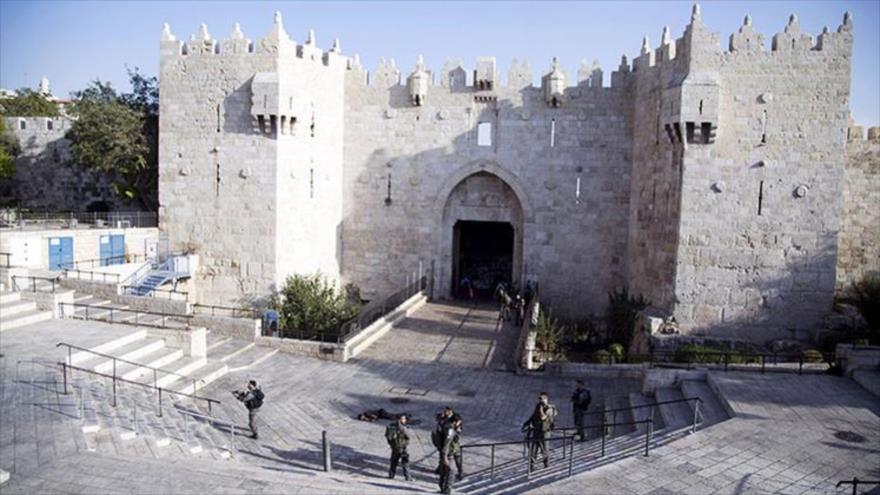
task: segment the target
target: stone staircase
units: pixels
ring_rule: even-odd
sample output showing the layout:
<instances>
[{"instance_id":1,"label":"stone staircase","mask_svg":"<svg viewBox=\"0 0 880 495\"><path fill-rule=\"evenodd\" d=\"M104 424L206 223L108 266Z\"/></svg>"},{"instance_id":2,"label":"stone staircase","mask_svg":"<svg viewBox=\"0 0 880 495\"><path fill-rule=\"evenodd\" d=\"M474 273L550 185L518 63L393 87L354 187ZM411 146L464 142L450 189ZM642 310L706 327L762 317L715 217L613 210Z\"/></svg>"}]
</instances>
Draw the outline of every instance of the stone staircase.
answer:
<instances>
[{"instance_id":1,"label":"stone staircase","mask_svg":"<svg viewBox=\"0 0 880 495\"><path fill-rule=\"evenodd\" d=\"M550 453L550 466L542 469L540 459L530 474L525 449L521 444L496 448L494 477L490 469L493 454L489 448L465 449L467 477L453 486L457 492L478 494L499 493L518 493L557 482L569 476L569 470L575 475L630 457L644 455L647 424L606 426L605 455L602 455L602 427L587 428L587 440L583 442L548 441ZM621 396L606 397L603 403L593 404L585 422L588 426L599 424L603 415L606 423L628 423L652 418L653 433L649 441L651 451L660 446L689 435L693 427L695 401L662 404L651 407L638 407L698 396L701 400L697 417L697 431L728 419L726 411L707 383L699 380L682 380L672 387L657 388L653 397L637 393Z\"/></svg>"},{"instance_id":2,"label":"stone staircase","mask_svg":"<svg viewBox=\"0 0 880 495\"><path fill-rule=\"evenodd\" d=\"M38 309L35 302L23 300L20 292L8 292L4 291L0 293L0 332L51 319L53 315L51 311Z\"/></svg>"},{"instance_id":3,"label":"stone staircase","mask_svg":"<svg viewBox=\"0 0 880 495\"><path fill-rule=\"evenodd\" d=\"M114 323L123 323L184 329L188 326L183 319L177 319L172 316L164 317L160 315L144 311L133 309L126 305L114 303L107 299L85 294L74 298L74 303L78 305L73 307L72 311L67 311L66 316L71 318L104 321Z\"/></svg>"}]
</instances>

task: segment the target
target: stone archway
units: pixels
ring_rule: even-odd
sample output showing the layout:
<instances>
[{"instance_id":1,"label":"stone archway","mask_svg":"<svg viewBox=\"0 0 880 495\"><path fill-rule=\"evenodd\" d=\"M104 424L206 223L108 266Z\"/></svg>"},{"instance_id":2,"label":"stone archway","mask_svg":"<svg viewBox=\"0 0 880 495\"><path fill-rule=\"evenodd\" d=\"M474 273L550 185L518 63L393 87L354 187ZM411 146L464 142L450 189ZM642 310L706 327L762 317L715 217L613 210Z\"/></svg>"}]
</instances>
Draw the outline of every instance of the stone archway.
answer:
<instances>
[{"instance_id":1,"label":"stone archway","mask_svg":"<svg viewBox=\"0 0 880 495\"><path fill-rule=\"evenodd\" d=\"M523 250L524 226L531 213L530 207L526 209L523 202L513 186L488 167L482 165L454 176L456 182L442 189L438 198L438 208L441 214L436 245L435 284L435 297L448 298L454 295L457 282L461 275L458 271L460 239L459 234L463 223L469 224L471 228L484 222L487 229L509 226L513 233L510 249L510 275L509 280L517 284L521 283L523 271Z\"/></svg>"}]
</instances>

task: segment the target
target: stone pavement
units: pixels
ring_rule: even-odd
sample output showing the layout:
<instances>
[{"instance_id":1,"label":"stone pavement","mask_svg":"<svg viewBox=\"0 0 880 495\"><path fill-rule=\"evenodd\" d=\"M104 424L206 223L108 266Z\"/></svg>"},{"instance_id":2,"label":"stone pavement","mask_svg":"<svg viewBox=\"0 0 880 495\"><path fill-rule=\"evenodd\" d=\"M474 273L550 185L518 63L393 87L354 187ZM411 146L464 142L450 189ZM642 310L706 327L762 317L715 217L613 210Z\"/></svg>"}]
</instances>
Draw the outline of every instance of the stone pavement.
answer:
<instances>
[{"instance_id":1,"label":"stone pavement","mask_svg":"<svg viewBox=\"0 0 880 495\"><path fill-rule=\"evenodd\" d=\"M395 326L390 333L360 355L364 358L396 362L427 363L440 363L463 367L513 370L512 364L519 331L512 323L499 321L497 304L470 305L434 302L430 302Z\"/></svg>"},{"instance_id":2,"label":"stone pavement","mask_svg":"<svg viewBox=\"0 0 880 495\"><path fill-rule=\"evenodd\" d=\"M402 341L408 360L383 357L394 345L380 340L378 350L345 365L278 353L251 370L224 376L201 391L224 402L216 412L246 426L246 410L228 394L254 377L268 394L260 415L261 439L238 438L236 454L229 460L214 459L209 453L191 454L174 445L159 449L142 440L122 441L114 430L84 435L58 393L57 372L26 361L63 359L63 352L53 347L58 338L93 346L133 327L66 320L54 320L5 332L0 339L0 387L0 468L12 472L12 479L0 491L10 493L381 493L434 491L435 456L428 436L436 410L450 403L465 416L465 443L521 439L519 429L539 391L548 390L561 411L560 424L571 424L567 399L571 381L537 374L524 376L436 359L437 346L429 346L424 354L411 353L419 345ZM838 479L880 477L880 401L849 380L837 377L711 372L711 376L737 416L687 437L652 449L650 457L631 456L566 479L537 480L529 487L536 493L837 493L832 486ZM411 454L416 482L409 484L385 479L388 451L383 435L385 422L369 423L354 420L356 413L378 408L409 413L423 422L413 427ZM639 392L640 381L593 378L587 380L597 404L607 397ZM334 473L321 473L321 431L327 430L333 443ZM384 340L400 340L406 331L394 330Z\"/></svg>"}]
</instances>

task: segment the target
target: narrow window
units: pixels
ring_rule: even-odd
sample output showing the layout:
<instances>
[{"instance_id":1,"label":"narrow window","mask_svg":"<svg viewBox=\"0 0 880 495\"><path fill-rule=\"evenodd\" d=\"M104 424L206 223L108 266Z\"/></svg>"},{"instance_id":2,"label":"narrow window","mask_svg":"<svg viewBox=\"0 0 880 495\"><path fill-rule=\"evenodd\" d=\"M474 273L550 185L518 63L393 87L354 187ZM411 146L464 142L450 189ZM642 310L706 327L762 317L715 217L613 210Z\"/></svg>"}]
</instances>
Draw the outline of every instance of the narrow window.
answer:
<instances>
[{"instance_id":1,"label":"narrow window","mask_svg":"<svg viewBox=\"0 0 880 495\"><path fill-rule=\"evenodd\" d=\"M686 138L688 143L695 143L695 122L686 122Z\"/></svg>"},{"instance_id":2,"label":"narrow window","mask_svg":"<svg viewBox=\"0 0 880 495\"><path fill-rule=\"evenodd\" d=\"M54 126L54 125L53 121L49 120L46 121L46 126L47 130L53 130Z\"/></svg>"},{"instance_id":3,"label":"narrow window","mask_svg":"<svg viewBox=\"0 0 880 495\"><path fill-rule=\"evenodd\" d=\"M315 115L312 111L310 129L311 137L315 137Z\"/></svg>"},{"instance_id":4,"label":"narrow window","mask_svg":"<svg viewBox=\"0 0 880 495\"><path fill-rule=\"evenodd\" d=\"M20 130L26 130L26 123L24 120L20 120L19 123Z\"/></svg>"},{"instance_id":5,"label":"narrow window","mask_svg":"<svg viewBox=\"0 0 880 495\"><path fill-rule=\"evenodd\" d=\"M391 175L389 172L387 175L387 189L385 201L386 206L387 206L392 204L391 191Z\"/></svg>"},{"instance_id":6,"label":"narrow window","mask_svg":"<svg viewBox=\"0 0 880 495\"><path fill-rule=\"evenodd\" d=\"M310 186L310 198L314 198L314 170L312 167L310 170L310 178L309 182Z\"/></svg>"},{"instance_id":7,"label":"narrow window","mask_svg":"<svg viewBox=\"0 0 880 495\"><path fill-rule=\"evenodd\" d=\"M265 133L266 132L265 125L265 116L263 115L259 115L257 116L259 129L261 133Z\"/></svg>"},{"instance_id":8,"label":"narrow window","mask_svg":"<svg viewBox=\"0 0 880 495\"><path fill-rule=\"evenodd\" d=\"M757 207L757 213L760 217L762 215L763 191L764 181L760 181L759 186L758 202Z\"/></svg>"},{"instance_id":9,"label":"narrow window","mask_svg":"<svg viewBox=\"0 0 880 495\"><path fill-rule=\"evenodd\" d=\"M268 105L267 104L267 95L264 95L263 100L263 105L264 109L267 109Z\"/></svg>"},{"instance_id":10,"label":"narrow window","mask_svg":"<svg viewBox=\"0 0 880 495\"><path fill-rule=\"evenodd\" d=\"M699 103L699 114L702 115L703 113L703 100L701 99Z\"/></svg>"},{"instance_id":11,"label":"narrow window","mask_svg":"<svg viewBox=\"0 0 880 495\"><path fill-rule=\"evenodd\" d=\"M289 132L291 136L295 135L295 131L296 127L295 125L297 121L296 117L291 117L290 120L290 130Z\"/></svg>"},{"instance_id":12,"label":"narrow window","mask_svg":"<svg viewBox=\"0 0 880 495\"><path fill-rule=\"evenodd\" d=\"M216 165L216 173L215 171L216 176L215 181L216 179L215 192L215 196L219 197L219 194L221 182L221 172L220 165L218 162Z\"/></svg>"},{"instance_id":13,"label":"narrow window","mask_svg":"<svg viewBox=\"0 0 880 495\"><path fill-rule=\"evenodd\" d=\"M555 147L555 143L556 123L555 118L551 119L551 123L550 142L550 147Z\"/></svg>"},{"instance_id":14,"label":"narrow window","mask_svg":"<svg viewBox=\"0 0 880 495\"><path fill-rule=\"evenodd\" d=\"M219 133L221 132L221 107L219 103L216 108L216 132Z\"/></svg>"},{"instance_id":15,"label":"narrow window","mask_svg":"<svg viewBox=\"0 0 880 495\"><path fill-rule=\"evenodd\" d=\"M576 183L576 204L580 204L581 188L581 178L577 176Z\"/></svg>"},{"instance_id":16,"label":"narrow window","mask_svg":"<svg viewBox=\"0 0 880 495\"><path fill-rule=\"evenodd\" d=\"M701 125L701 136L703 144L709 144L711 140L712 124L709 122L702 122Z\"/></svg>"},{"instance_id":17,"label":"narrow window","mask_svg":"<svg viewBox=\"0 0 880 495\"><path fill-rule=\"evenodd\" d=\"M767 111L763 110L761 121L762 132L761 143L766 145L767 141Z\"/></svg>"},{"instance_id":18,"label":"narrow window","mask_svg":"<svg viewBox=\"0 0 880 495\"><path fill-rule=\"evenodd\" d=\"M492 124L489 122L479 122L477 128L477 142L478 146L492 146Z\"/></svg>"}]
</instances>

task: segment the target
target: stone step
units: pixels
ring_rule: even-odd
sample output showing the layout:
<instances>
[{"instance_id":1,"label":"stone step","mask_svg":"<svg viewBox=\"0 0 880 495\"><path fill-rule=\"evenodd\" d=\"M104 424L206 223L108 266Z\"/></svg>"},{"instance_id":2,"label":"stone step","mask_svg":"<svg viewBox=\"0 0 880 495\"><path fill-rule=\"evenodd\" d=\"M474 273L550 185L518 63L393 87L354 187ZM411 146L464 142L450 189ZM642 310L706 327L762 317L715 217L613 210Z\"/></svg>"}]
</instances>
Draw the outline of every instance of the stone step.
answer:
<instances>
[{"instance_id":1,"label":"stone step","mask_svg":"<svg viewBox=\"0 0 880 495\"><path fill-rule=\"evenodd\" d=\"M242 340L230 338L226 338L220 341L216 341L212 347L209 339L208 355L212 358L220 360L225 362L239 354L255 346L255 342L249 342Z\"/></svg>"},{"instance_id":2,"label":"stone step","mask_svg":"<svg viewBox=\"0 0 880 495\"><path fill-rule=\"evenodd\" d=\"M629 396L629 403L632 408L633 421L643 421L649 418L653 420L651 427L655 431L663 429L665 425L663 422L657 406L649 407L638 407L641 406L649 406L654 403L654 400L640 393L631 393ZM636 426L636 432L643 433L647 430L648 424L640 424Z\"/></svg>"},{"instance_id":3,"label":"stone step","mask_svg":"<svg viewBox=\"0 0 880 495\"><path fill-rule=\"evenodd\" d=\"M178 383L183 383L183 386L190 382L189 375L206 364L208 360L204 357L197 357L185 356L184 358L176 361L163 370L174 373L160 376L157 381L157 387L176 389Z\"/></svg>"},{"instance_id":4,"label":"stone step","mask_svg":"<svg viewBox=\"0 0 880 495\"><path fill-rule=\"evenodd\" d=\"M89 348L92 351L110 355L114 350L138 340L144 339L148 336L146 329L140 329L127 334L94 347ZM95 355L90 352L84 351L74 351L70 356L68 364L78 365Z\"/></svg>"},{"instance_id":5,"label":"stone step","mask_svg":"<svg viewBox=\"0 0 880 495\"><path fill-rule=\"evenodd\" d=\"M99 297L94 296L89 294L82 294L84 295L74 297L74 303L78 304L97 305L95 306L107 305L111 304L111 300Z\"/></svg>"},{"instance_id":6,"label":"stone step","mask_svg":"<svg viewBox=\"0 0 880 495\"><path fill-rule=\"evenodd\" d=\"M112 355L118 359L136 362L140 364L139 358L164 348L165 343L164 339L147 338L142 340L132 342L113 351ZM86 361L91 369L100 373L111 374L113 371L114 360L100 355ZM116 376L120 376L119 369L121 365L126 364L116 360Z\"/></svg>"},{"instance_id":7,"label":"stone step","mask_svg":"<svg viewBox=\"0 0 880 495\"><path fill-rule=\"evenodd\" d=\"M46 311L35 309L20 313L11 318L3 317L0 321L0 332L6 331L17 328L18 328L54 318L52 311Z\"/></svg>"},{"instance_id":8,"label":"stone step","mask_svg":"<svg viewBox=\"0 0 880 495\"><path fill-rule=\"evenodd\" d=\"M605 420L606 424L623 423L630 423L634 421L629 401L629 396L613 396L605 399ZM628 434L636 431L635 425L627 425L623 424L619 426L608 426L608 435L615 436Z\"/></svg>"},{"instance_id":9,"label":"stone step","mask_svg":"<svg viewBox=\"0 0 880 495\"><path fill-rule=\"evenodd\" d=\"M184 357L183 350L164 346L163 347L145 355L139 357L136 361L137 365L126 363L117 364L117 375L127 380L136 381L152 385L155 376L156 380L161 372L154 373L152 368L158 368L163 369L172 363Z\"/></svg>"},{"instance_id":10,"label":"stone step","mask_svg":"<svg viewBox=\"0 0 880 495\"><path fill-rule=\"evenodd\" d=\"M728 416L717 397L710 387L705 381L699 380L682 380L680 384L682 392L685 397L699 397L701 400L699 407L699 422L702 427L710 426L728 419ZM688 403L692 410L695 406L695 401Z\"/></svg>"},{"instance_id":11,"label":"stone step","mask_svg":"<svg viewBox=\"0 0 880 495\"><path fill-rule=\"evenodd\" d=\"M279 352L280 350L258 346L250 346L246 349L230 357L226 362L228 364L230 372L240 371L250 369L262 363Z\"/></svg>"},{"instance_id":12,"label":"stone step","mask_svg":"<svg viewBox=\"0 0 880 495\"><path fill-rule=\"evenodd\" d=\"M7 318L11 318L18 314L30 311L37 310L36 303L32 301L19 300L15 301L12 301L8 303L4 303L0 304L0 318L6 319Z\"/></svg>"},{"instance_id":13,"label":"stone step","mask_svg":"<svg viewBox=\"0 0 880 495\"><path fill-rule=\"evenodd\" d=\"M684 402L678 402L670 404L660 404L658 407L664 423L667 428L675 429L684 427L693 423L693 412L690 406ZM679 388L667 387L655 389L655 398L658 403L674 400L682 399L684 396Z\"/></svg>"},{"instance_id":14,"label":"stone step","mask_svg":"<svg viewBox=\"0 0 880 495\"><path fill-rule=\"evenodd\" d=\"M189 394L194 394L195 392L228 373L229 367L225 362L212 360L207 360L205 364L189 373L186 380L180 379L173 389L179 392Z\"/></svg>"},{"instance_id":15,"label":"stone step","mask_svg":"<svg viewBox=\"0 0 880 495\"><path fill-rule=\"evenodd\" d=\"M6 291L2 291L0 294L0 305L10 304L20 300L21 295L20 292Z\"/></svg>"},{"instance_id":16,"label":"stone step","mask_svg":"<svg viewBox=\"0 0 880 495\"><path fill-rule=\"evenodd\" d=\"M123 305L103 304L96 307L77 307L70 317L74 318L92 320L104 320L112 322L121 321L126 321L130 320L132 315L130 311L127 311L129 307Z\"/></svg>"}]
</instances>

